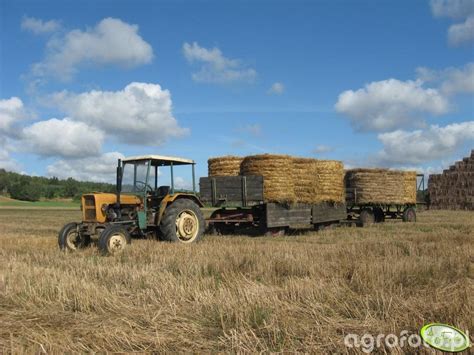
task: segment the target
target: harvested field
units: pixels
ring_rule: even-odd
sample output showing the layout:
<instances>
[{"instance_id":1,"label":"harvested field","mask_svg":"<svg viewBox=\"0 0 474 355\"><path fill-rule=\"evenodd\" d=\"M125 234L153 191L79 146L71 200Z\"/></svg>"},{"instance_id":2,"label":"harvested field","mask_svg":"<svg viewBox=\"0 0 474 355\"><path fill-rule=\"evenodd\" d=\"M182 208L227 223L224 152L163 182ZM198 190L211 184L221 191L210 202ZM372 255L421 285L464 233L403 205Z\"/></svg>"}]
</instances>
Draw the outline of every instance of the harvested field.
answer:
<instances>
[{"instance_id":1,"label":"harvested field","mask_svg":"<svg viewBox=\"0 0 474 355\"><path fill-rule=\"evenodd\" d=\"M474 219L471 211L431 211L419 213L416 225L392 221L369 228L340 228L295 236L274 238L222 237L207 236L201 244L179 245L146 240L134 240L129 250L119 257L101 257L93 247L75 254L64 254L57 251L56 232L65 222L81 218L78 211L0 209L0 353L127 352L269 352L352 353L343 344L345 334L399 334L404 330L416 334L423 324L430 322L450 323L462 329L473 330L474 259ZM415 353L413 348L381 349L377 352ZM428 350L416 349L417 353L430 354Z\"/></svg>"},{"instance_id":2,"label":"harvested field","mask_svg":"<svg viewBox=\"0 0 474 355\"><path fill-rule=\"evenodd\" d=\"M384 169L352 169L346 171L345 180L345 187L351 189L356 189L357 203L370 203L393 204L412 204L416 203L416 172L399 171Z\"/></svg>"},{"instance_id":3,"label":"harvested field","mask_svg":"<svg viewBox=\"0 0 474 355\"><path fill-rule=\"evenodd\" d=\"M223 157L210 158L208 161L208 177L223 176L238 176L240 173L240 165L243 159L242 157L232 156L221 156Z\"/></svg>"}]
</instances>

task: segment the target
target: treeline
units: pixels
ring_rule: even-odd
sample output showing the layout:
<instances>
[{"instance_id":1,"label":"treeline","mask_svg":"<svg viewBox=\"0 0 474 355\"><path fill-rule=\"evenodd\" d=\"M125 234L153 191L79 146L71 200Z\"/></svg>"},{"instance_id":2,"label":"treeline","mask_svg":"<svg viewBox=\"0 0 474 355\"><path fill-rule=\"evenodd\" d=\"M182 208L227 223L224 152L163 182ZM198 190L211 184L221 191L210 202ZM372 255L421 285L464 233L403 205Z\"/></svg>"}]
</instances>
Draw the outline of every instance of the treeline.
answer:
<instances>
[{"instance_id":1,"label":"treeline","mask_svg":"<svg viewBox=\"0 0 474 355\"><path fill-rule=\"evenodd\" d=\"M56 177L51 178L23 175L18 173L8 172L4 169L0 169L0 194L9 194L11 198L26 201L37 201L41 199L70 198L75 200L79 200L82 194L95 191L106 192L115 192L115 186L111 184L103 183L86 182L78 181L72 178L65 180L61 180Z\"/></svg>"}]
</instances>

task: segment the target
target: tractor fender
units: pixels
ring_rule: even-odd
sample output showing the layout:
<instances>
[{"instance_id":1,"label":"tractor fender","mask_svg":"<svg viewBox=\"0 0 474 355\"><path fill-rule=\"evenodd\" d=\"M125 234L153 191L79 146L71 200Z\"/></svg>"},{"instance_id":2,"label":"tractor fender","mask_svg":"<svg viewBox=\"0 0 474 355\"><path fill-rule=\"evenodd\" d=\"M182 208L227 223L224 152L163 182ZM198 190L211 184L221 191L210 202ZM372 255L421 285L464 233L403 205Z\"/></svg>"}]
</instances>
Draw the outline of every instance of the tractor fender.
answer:
<instances>
[{"instance_id":1,"label":"tractor fender","mask_svg":"<svg viewBox=\"0 0 474 355\"><path fill-rule=\"evenodd\" d=\"M192 194L181 193L177 193L172 195L167 195L161 202L158 215L156 219L156 226L160 225L162 218L167 207L175 201L179 199L189 199L196 203L198 206L202 208L204 206L197 196Z\"/></svg>"}]
</instances>

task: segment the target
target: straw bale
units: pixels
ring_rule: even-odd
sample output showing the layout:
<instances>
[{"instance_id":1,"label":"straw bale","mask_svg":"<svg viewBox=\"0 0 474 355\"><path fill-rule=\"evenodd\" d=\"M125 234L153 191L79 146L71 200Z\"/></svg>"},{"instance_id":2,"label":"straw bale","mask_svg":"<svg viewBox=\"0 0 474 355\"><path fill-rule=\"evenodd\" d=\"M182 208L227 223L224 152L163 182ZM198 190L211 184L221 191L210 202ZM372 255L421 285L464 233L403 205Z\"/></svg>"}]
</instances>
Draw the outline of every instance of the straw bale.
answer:
<instances>
[{"instance_id":1,"label":"straw bale","mask_svg":"<svg viewBox=\"0 0 474 355\"><path fill-rule=\"evenodd\" d=\"M242 157L232 156L224 156L220 157L210 158L208 161L208 177L223 176L238 176L240 173L240 165L243 159Z\"/></svg>"},{"instance_id":2,"label":"straw bale","mask_svg":"<svg viewBox=\"0 0 474 355\"><path fill-rule=\"evenodd\" d=\"M355 188L357 193L357 202L362 203L404 204L407 203L416 203L416 173L383 169L354 169L346 171L345 182L347 188Z\"/></svg>"},{"instance_id":3,"label":"straw bale","mask_svg":"<svg viewBox=\"0 0 474 355\"><path fill-rule=\"evenodd\" d=\"M294 189L294 180L291 175L292 161L292 157L285 155L277 155L265 154L245 157L241 164L241 175L261 175L264 179L264 196L266 201L270 202L291 203L296 202L296 197Z\"/></svg>"}]
</instances>

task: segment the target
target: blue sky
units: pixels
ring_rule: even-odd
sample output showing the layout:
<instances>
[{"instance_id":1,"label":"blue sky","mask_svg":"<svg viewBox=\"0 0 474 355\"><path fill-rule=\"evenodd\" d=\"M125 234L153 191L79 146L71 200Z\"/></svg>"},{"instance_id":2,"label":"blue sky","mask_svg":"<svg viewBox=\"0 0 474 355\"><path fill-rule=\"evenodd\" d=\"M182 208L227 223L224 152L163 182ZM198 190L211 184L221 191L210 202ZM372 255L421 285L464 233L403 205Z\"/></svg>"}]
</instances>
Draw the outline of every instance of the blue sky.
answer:
<instances>
[{"instance_id":1,"label":"blue sky","mask_svg":"<svg viewBox=\"0 0 474 355\"><path fill-rule=\"evenodd\" d=\"M100 180L112 179L117 156L154 153L194 158L198 163L198 175L206 175L208 158L225 154L244 155L268 152L342 160L349 166L385 166L397 168L416 168L426 172L436 171L469 154L474 145L474 0L394 1L80 1L22 1L0 0L0 167L27 173Z\"/></svg>"}]
</instances>

